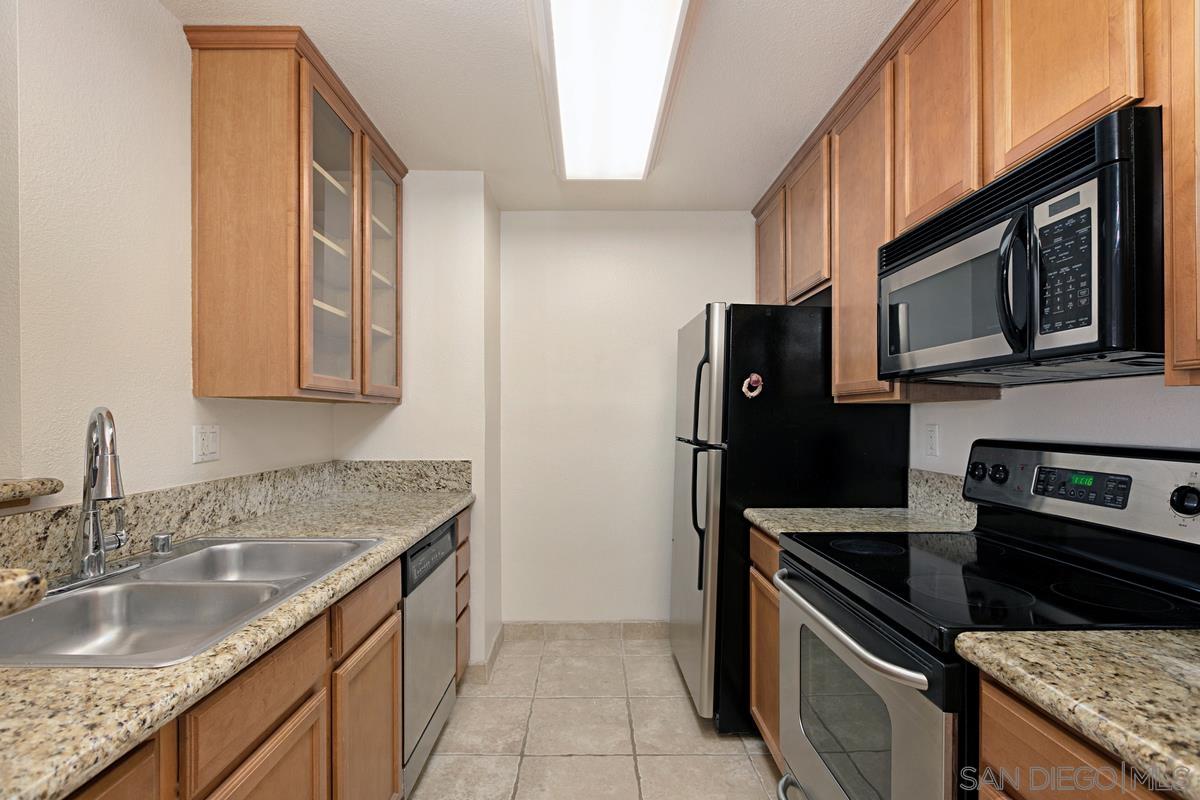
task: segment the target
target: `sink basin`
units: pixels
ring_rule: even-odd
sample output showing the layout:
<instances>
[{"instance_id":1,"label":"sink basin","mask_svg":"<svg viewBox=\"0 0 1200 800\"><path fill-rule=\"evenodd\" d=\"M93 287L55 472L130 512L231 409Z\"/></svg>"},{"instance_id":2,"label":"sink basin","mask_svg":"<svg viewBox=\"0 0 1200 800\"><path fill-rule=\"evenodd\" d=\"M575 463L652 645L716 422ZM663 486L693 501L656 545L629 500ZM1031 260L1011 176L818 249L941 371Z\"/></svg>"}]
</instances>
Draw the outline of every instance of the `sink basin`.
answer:
<instances>
[{"instance_id":1,"label":"sink basin","mask_svg":"<svg viewBox=\"0 0 1200 800\"><path fill-rule=\"evenodd\" d=\"M0 619L0 666L162 667L192 658L377 544L378 539L232 539L206 538L189 540L165 555L147 556L145 562L97 583L56 595L27 610Z\"/></svg>"},{"instance_id":2,"label":"sink basin","mask_svg":"<svg viewBox=\"0 0 1200 800\"><path fill-rule=\"evenodd\" d=\"M306 576L323 573L347 560L361 549L361 544L353 540L311 540L267 540L225 541L210 545L211 540L200 540L201 548L159 564L149 566L138 572L142 580L168 581L292 581Z\"/></svg>"},{"instance_id":3,"label":"sink basin","mask_svg":"<svg viewBox=\"0 0 1200 800\"><path fill-rule=\"evenodd\" d=\"M236 584L131 582L89 587L51 598L31 610L0 620L0 664L79 666L140 666L148 660L156 667L179 661L215 643L229 626L248 620L256 610L272 603L282 592L274 584L250 582Z\"/></svg>"}]
</instances>

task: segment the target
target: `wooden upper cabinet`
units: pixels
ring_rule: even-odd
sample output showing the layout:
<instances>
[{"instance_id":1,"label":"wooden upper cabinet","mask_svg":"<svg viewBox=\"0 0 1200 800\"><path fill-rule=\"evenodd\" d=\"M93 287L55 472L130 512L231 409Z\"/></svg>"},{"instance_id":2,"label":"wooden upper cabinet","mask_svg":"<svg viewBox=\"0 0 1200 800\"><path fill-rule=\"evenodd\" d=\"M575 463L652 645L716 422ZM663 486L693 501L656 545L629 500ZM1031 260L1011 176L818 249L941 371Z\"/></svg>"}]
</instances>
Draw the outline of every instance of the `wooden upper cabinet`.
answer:
<instances>
[{"instance_id":1,"label":"wooden upper cabinet","mask_svg":"<svg viewBox=\"0 0 1200 800\"><path fill-rule=\"evenodd\" d=\"M302 59L300 63L301 87L301 234L301 387L308 389L323 389L354 394L358 392L361 345L359 321L361 314L360 241L361 141L356 120L327 83Z\"/></svg>"},{"instance_id":2,"label":"wooden upper cabinet","mask_svg":"<svg viewBox=\"0 0 1200 800\"><path fill-rule=\"evenodd\" d=\"M873 400L901 398L892 382L878 380L877 292L877 248L892 237L893 66L890 60L864 82L836 120L831 133L832 255L833 395Z\"/></svg>"},{"instance_id":3,"label":"wooden upper cabinet","mask_svg":"<svg viewBox=\"0 0 1200 800\"><path fill-rule=\"evenodd\" d=\"M830 277L830 248L829 244L830 192L829 136L823 136L799 162L785 183L786 246L785 251L787 300L792 300L826 283Z\"/></svg>"},{"instance_id":4,"label":"wooden upper cabinet","mask_svg":"<svg viewBox=\"0 0 1200 800\"><path fill-rule=\"evenodd\" d=\"M895 59L896 86L895 131L895 228L897 234L981 186L981 83L980 0L946 0L933 7L900 44Z\"/></svg>"},{"instance_id":5,"label":"wooden upper cabinet","mask_svg":"<svg viewBox=\"0 0 1200 800\"><path fill-rule=\"evenodd\" d=\"M364 191L363 270L363 395L398 398L401 394L401 266L402 176L385 160L376 155L377 148L369 138L365 138L363 156Z\"/></svg>"},{"instance_id":6,"label":"wooden upper cabinet","mask_svg":"<svg viewBox=\"0 0 1200 800\"><path fill-rule=\"evenodd\" d=\"M294 27L191 26L184 28L193 51L192 113L193 201L193 392L195 396L397 402L400 394L400 183L407 170L302 30ZM382 225L371 223L370 208Z\"/></svg>"},{"instance_id":7,"label":"wooden upper cabinet","mask_svg":"<svg viewBox=\"0 0 1200 800\"><path fill-rule=\"evenodd\" d=\"M985 69L985 85L990 93L990 119L985 119L988 178L998 175L1097 118L1142 96L1142 0L988 0L984 15Z\"/></svg>"},{"instance_id":8,"label":"wooden upper cabinet","mask_svg":"<svg viewBox=\"0 0 1200 800\"><path fill-rule=\"evenodd\" d=\"M786 237L785 226L785 190L781 188L756 220L756 301L762 304L782 304L786 303L785 270Z\"/></svg>"}]
</instances>

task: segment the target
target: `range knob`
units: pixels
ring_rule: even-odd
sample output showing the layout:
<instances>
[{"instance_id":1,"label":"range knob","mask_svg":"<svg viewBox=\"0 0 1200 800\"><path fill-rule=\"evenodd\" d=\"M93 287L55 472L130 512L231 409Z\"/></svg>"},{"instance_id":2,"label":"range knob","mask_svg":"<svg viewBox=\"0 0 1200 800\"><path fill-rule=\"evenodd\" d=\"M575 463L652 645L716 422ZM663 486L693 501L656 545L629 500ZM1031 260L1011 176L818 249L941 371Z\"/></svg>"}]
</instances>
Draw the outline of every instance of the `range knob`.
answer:
<instances>
[{"instance_id":1,"label":"range knob","mask_svg":"<svg viewBox=\"0 0 1200 800\"><path fill-rule=\"evenodd\" d=\"M1200 490L1193 486L1187 485L1180 485L1173 490L1170 497L1170 506L1177 513L1187 516L1195 516L1200 513Z\"/></svg>"},{"instance_id":2,"label":"range knob","mask_svg":"<svg viewBox=\"0 0 1200 800\"><path fill-rule=\"evenodd\" d=\"M968 469L967 473L969 477L977 481L983 481L987 476L988 472L986 464L982 462L976 461L970 463Z\"/></svg>"},{"instance_id":3,"label":"range knob","mask_svg":"<svg viewBox=\"0 0 1200 800\"><path fill-rule=\"evenodd\" d=\"M1003 464L993 464L990 470L989 476L992 482L998 484L1003 484L1009 479L1009 469Z\"/></svg>"}]
</instances>

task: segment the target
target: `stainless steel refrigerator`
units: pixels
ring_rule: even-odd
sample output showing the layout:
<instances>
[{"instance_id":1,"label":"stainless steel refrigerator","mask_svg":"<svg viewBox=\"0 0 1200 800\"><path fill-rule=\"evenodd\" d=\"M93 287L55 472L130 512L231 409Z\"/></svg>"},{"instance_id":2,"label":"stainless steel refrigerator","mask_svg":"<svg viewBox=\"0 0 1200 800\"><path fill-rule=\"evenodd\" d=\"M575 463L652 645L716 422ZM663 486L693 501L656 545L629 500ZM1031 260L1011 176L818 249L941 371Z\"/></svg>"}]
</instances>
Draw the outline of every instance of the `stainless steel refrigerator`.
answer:
<instances>
[{"instance_id":1,"label":"stainless steel refrigerator","mask_svg":"<svg viewBox=\"0 0 1200 800\"><path fill-rule=\"evenodd\" d=\"M720 732L753 731L749 710L749 524L742 515L747 507L903 507L907 501L909 414L906 406L834 404L831 389L830 308L712 303L678 332L678 348L671 576L670 643L699 715L714 718Z\"/></svg>"}]
</instances>

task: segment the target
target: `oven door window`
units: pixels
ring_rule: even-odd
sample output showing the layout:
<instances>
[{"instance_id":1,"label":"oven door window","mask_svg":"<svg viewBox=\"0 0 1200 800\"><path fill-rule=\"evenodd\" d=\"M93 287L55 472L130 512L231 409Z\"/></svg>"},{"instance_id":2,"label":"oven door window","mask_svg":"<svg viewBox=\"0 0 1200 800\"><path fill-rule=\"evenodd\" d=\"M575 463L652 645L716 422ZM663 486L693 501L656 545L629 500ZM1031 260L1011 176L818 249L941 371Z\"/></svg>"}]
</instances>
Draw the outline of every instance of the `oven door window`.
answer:
<instances>
[{"instance_id":1,"label":"oven door window","mask_svg":"<svg viewBox=\"0 0 1200 800\"><path fill-rule=\"evenodd\" d=\"M1010 220L1006 220L887 275L881 282L881 332L885 341L882 363L885 369L904 371L962 363L1012 354L1013 348L1006 339L1001 326L1000 269L1001 243ZM1016 282L1024 272L1024 255L1014 252L1014 264L1007 282L1010 297L1021 297L1024 291Z\"/></svg>"},{"instance_id":2,"label":"oven door window","mask_svg":"<svg viewBox=\"0 0 1200 800\"><path fill-rule=\"evenodd\" d=\"M804 734L850 800L891 800L892 742L891 720L885 701L808 628L801 628L800 715Z\"/></svg>"}]
</instances>

